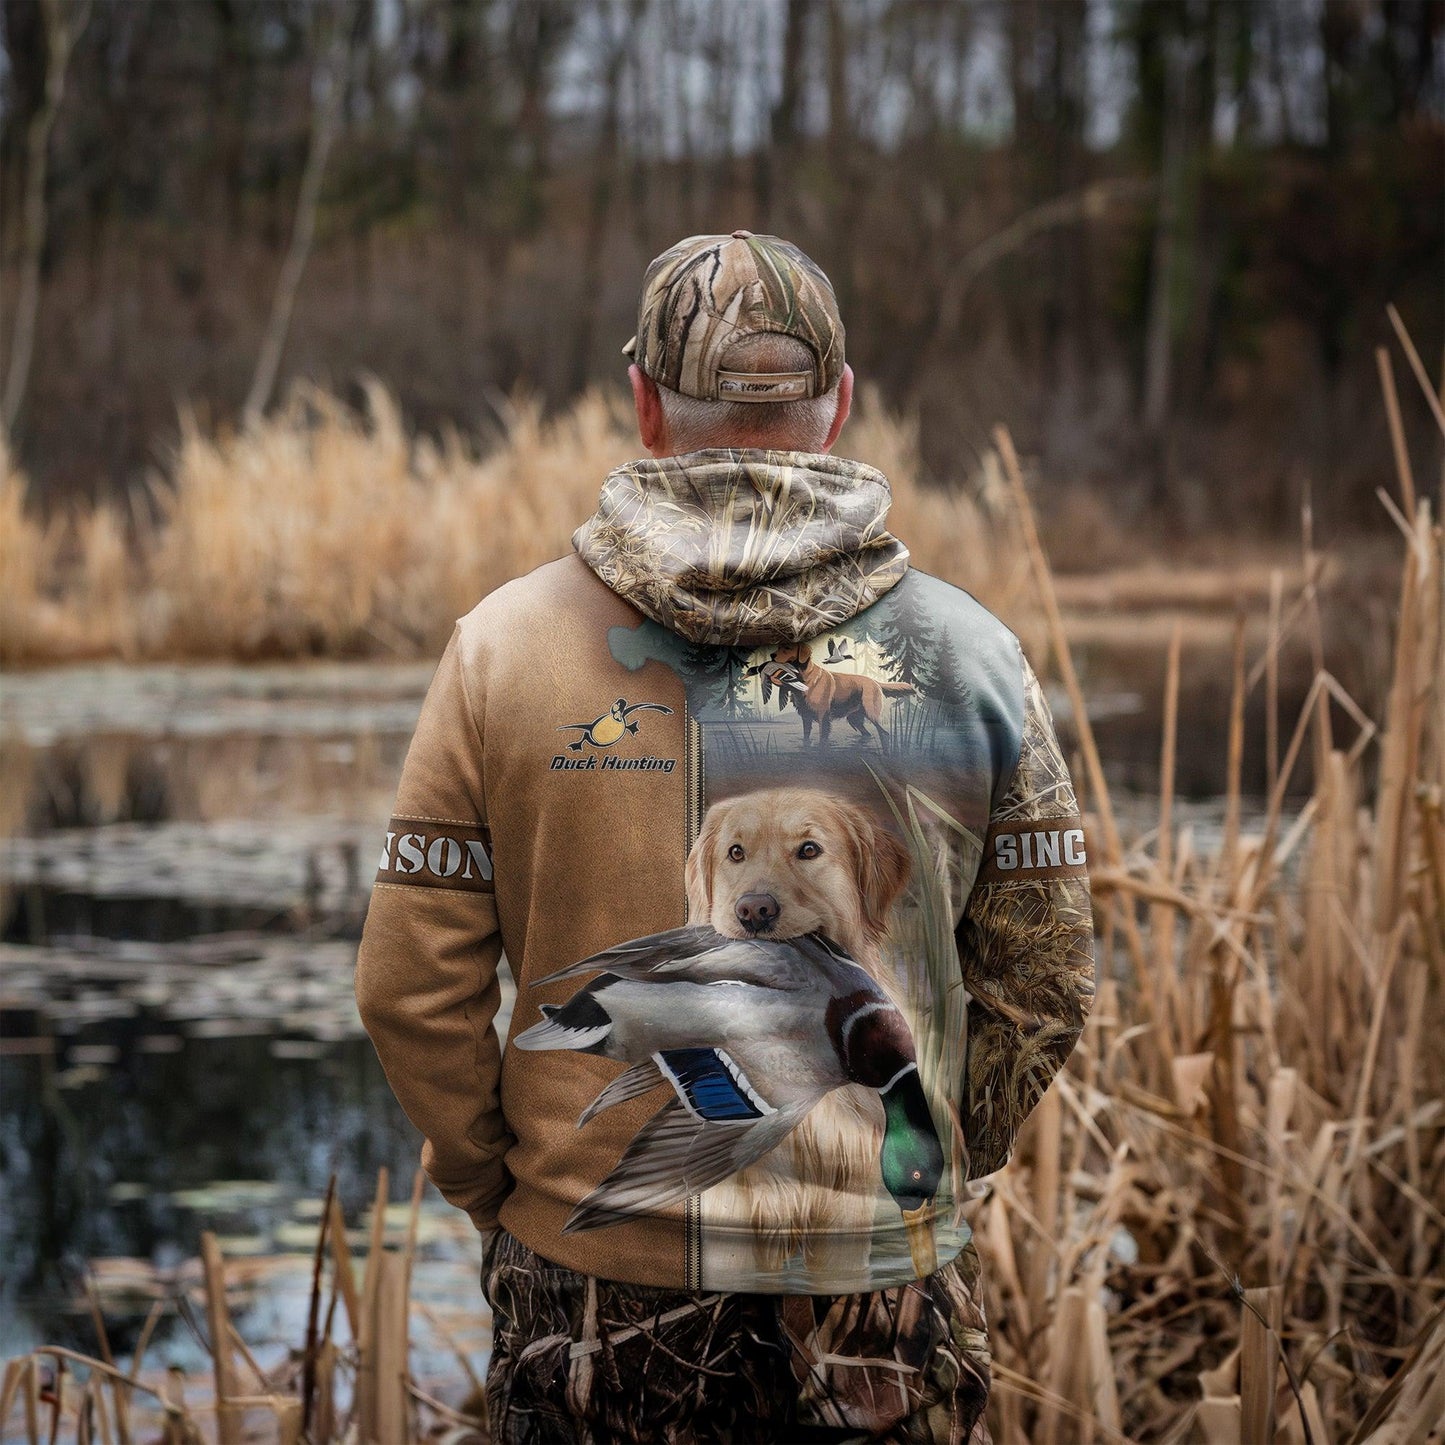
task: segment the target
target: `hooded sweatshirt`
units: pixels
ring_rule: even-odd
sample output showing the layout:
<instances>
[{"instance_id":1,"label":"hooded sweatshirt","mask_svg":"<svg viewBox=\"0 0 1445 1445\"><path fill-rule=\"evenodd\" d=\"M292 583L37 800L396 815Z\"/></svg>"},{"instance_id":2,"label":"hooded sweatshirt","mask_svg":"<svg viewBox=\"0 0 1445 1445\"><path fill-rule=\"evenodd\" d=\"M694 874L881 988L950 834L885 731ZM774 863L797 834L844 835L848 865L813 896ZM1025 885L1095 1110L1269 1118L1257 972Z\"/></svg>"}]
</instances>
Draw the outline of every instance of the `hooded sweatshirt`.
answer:
<instances>
[{"instance_id":1,"label":"hooded sweatshirt","mask_svg":"<svg viewBox=\"0 0 1445 1445\"><path fill-rule=\"evenodd\" d=\"M1045 701L1015 636L968 594L910 567L906 547L887 530L888 481L858 461L794 452L714 449L619 467L574 539L575 552L495 591L456 623L423 705L383 844L357 963L357 1001L391 1085L425 1140L422 1163L442 1194L485 1231L499 1223L546 1259L587 1274L660 1287L826 1295L892 1287L929 1273L971 1246L961 1211L968 1185L1005 1164L1021 1124L1075 1044L1093 995L1092 931L1082 821ZM503 956L517 988L505 1050L494 1029Z\"/></svg>"}]
</instances>

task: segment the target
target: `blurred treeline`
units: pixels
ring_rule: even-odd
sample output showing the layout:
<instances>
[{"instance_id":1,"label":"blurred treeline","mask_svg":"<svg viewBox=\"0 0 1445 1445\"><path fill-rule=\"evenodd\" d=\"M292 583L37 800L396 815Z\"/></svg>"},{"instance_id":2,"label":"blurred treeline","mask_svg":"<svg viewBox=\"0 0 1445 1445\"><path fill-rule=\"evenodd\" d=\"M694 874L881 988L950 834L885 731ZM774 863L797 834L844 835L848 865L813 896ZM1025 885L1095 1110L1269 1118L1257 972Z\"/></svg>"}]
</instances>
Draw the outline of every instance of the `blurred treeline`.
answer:
<instances>
[{"instance_id":1,"label":"blurred treeline","mask_svg":"<svg viewBox=\"0 0 1445 1445\"><path fill-rule=\"evenodd\" d=\"M1320 517L1344 525L1377 515L1373 489L1389 456L1373 355L1393 300L1431 364L1441 355L1445 188L1445 0L310 0L4 0L0 203L5 361L35 213L23 200L37 154L46 156L34 347L11 440L42 502L102 494L139 477L176 434L178 404L220 427L238 420L255 378L286 257L302 267L271 397L301 375L351 389L372 373L393 389L416 427L484 430L502 397L522 387L560 405L593 381L620 383L642 266L680 235L745 226L794 238L826 267L840 292L854 369L892 404L919 412L926 465L939 478L967 477L995 421L1007 421L1056 485L1091 490L1110 510L1181 528L1291 529L1306 485ZM59 95L55 46L70 39ZM1425 414L1402 388L1412 429Z\"/></svg>"}]
</instances>

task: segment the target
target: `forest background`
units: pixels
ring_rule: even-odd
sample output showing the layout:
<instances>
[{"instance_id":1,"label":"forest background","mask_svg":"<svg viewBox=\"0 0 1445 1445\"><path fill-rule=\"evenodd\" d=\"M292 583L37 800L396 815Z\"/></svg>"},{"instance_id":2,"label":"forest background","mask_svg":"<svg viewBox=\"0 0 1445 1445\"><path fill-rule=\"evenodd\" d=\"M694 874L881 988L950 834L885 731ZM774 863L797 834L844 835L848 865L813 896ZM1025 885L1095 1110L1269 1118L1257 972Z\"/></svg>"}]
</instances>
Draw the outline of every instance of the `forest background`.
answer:
<instances>
[{"instance_id":1,"label":"forest background","mask_svg":"<svg viewBox=\"0 0 1445 1445\"><path fill-rule=\"evenodd\" d=\"M1438 0L771 0L719 5L692 0L392 0L328 4L299 0L9 0L1 9L0 270L11 447L41 508L123 492L169 455L180 404L221 428L300 377L327 382L355 401L361 377L379 377L415 430L485 432L520 388L556 410L592 383L619 384L643 266L680 235L742 226L789 236L823 264L838 288L854 369L889 405L917 415L926 474L952 486L967 482L1001 421L1048 479L1046 506L1156 536L1294 536L1306 491L1323 526L1380 527L1374 496L1389 455L1373 357L1393 301L1428 358L1445 340L1441 279L1445 5ZM277 339L269 327L303 211L315 207L290 321ZM38 268L33 348L17 357L14 318L30 262ZM269 341L281 343L274 381L257 375ZM1428 415L1406 406L1411 439L1427 437ZM42 226L26 201L43 166ZM1109 526L1082 537L1107 562ZM1090 565L1072 548L1056 564Z\"/></svg>"}]
</instances>

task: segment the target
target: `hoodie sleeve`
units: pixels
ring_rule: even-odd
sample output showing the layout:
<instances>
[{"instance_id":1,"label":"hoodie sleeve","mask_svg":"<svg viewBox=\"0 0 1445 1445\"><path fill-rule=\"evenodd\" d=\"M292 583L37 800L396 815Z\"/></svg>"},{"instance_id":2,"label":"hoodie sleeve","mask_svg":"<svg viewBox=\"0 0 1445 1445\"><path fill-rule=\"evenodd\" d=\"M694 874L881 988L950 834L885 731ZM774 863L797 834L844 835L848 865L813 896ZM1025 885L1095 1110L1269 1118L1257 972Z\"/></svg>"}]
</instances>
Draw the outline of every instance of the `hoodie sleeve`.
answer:
<instances>
[{"instance_id":1,"label":"hoodie sleeve","mask_svg":"<svg viewBox=\"0 0 1445 1445\"><path fill-rule=\"evenodd\" d=\"M1094 940L1083 831L1077 802L1042 690L1028 662L1023 659L1024 721L1019 761L1011 781L993 806L980 870L956 934L970 996L963 1126L973 1179L993 1173L1009 1161L1019 1129L1073 1049L1094 999Z\"/></svg>"},{"instance_id":2,"label":"hoodie sleeve","mask_svg":"<svg viewBox=\"0 0 1445 1445\"><path fill-rule=\"evenodd\" d=\"M467 1212L480 1230L491 1228L509 1185L503 1158L510 1143L499 1105L500 1046L493 1023L500 999L497 967L501 946L482 778L482 739L463 668L462 630L458 624L438 664L405 760L392 818L388 824L359 949L356 977L358 1007L390 1085L409 1118L424 1136L422 1166L447 1201Z\"/></svg>"}]
</instances>

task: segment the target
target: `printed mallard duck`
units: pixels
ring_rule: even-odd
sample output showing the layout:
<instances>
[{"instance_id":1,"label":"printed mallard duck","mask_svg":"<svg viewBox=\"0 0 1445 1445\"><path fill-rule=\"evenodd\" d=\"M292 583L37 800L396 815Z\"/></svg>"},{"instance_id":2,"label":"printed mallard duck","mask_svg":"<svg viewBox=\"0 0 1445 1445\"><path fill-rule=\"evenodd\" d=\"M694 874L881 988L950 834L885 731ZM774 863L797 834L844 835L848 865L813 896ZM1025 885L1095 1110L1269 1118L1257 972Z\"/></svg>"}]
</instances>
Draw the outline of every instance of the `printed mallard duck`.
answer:
<instances>
[{"instance_id":1,"label":"printed mallard duck","mask_svg":"<svg viewBox=\"0 0 1445 1445\"><path fill-rule=\"evenodd\" d=\"M786 709L789 693L806 694L809 689L802 681L797 669L788 664L769 659L745 669L744 677L760 676L762 696L764 707L770 701L775 687L779 694L779 711Z\"/></svg>"},{"instance_id":2,"label":"printed mallard duck","mask_svg":"<svg viewBox=\"0 0 1445 1445\"><path fill-rule=\"evenodd\" d=\"M543 1006L544 1019L515 1037L514 1046L528 1050L566 1049L596 1054L630 1064L579 1117L578 1128L606 1109L667 1082L676 1095L637 1133L610 1174L572 1211L564 1233L610 1225L705 1190L775 1149L828 1092L853 1082L879 1091L886 1117L879 1162L883 1183L901 1209L913 1243L942 1176L943 1152L918 1072L914 1042L907 1021L878 983L833 943L816 933L787 940L726 938L707 926L690 926L644 937L600 953L538 980L540 986L602 970L564 1004Z\"/></svg>"},{"instance_id":3,"label":"printed mallard duck","mask_svg":"<svg viewBox=\"0 0 1445 1445\"><path fill-rule=\"evenodd\" d=\"M629 705L625 698L618 698L608 712L589 723L561 725L556 730L563 731L581 730L581 738L567 744L568 750L581 751L587 742L598 748L610 747L628 733L636 733L640 725L635 721L629 721L630 715L641 710L654 710L670 715L673 710L668 706L646 702Z\"/></svg>"},{"instance_id":4,"label":"printed mallard duck","mask_svg":"<svg viewBox=\"0 0 1445 1445\"><path fill-rule=\"evenodd\" d=\"M843 662L856 660L850 645L850 640L846 638L836 639L827 640L827 655L824 660L824 665L831 665Z\"/></svg>"}]
</instances>

